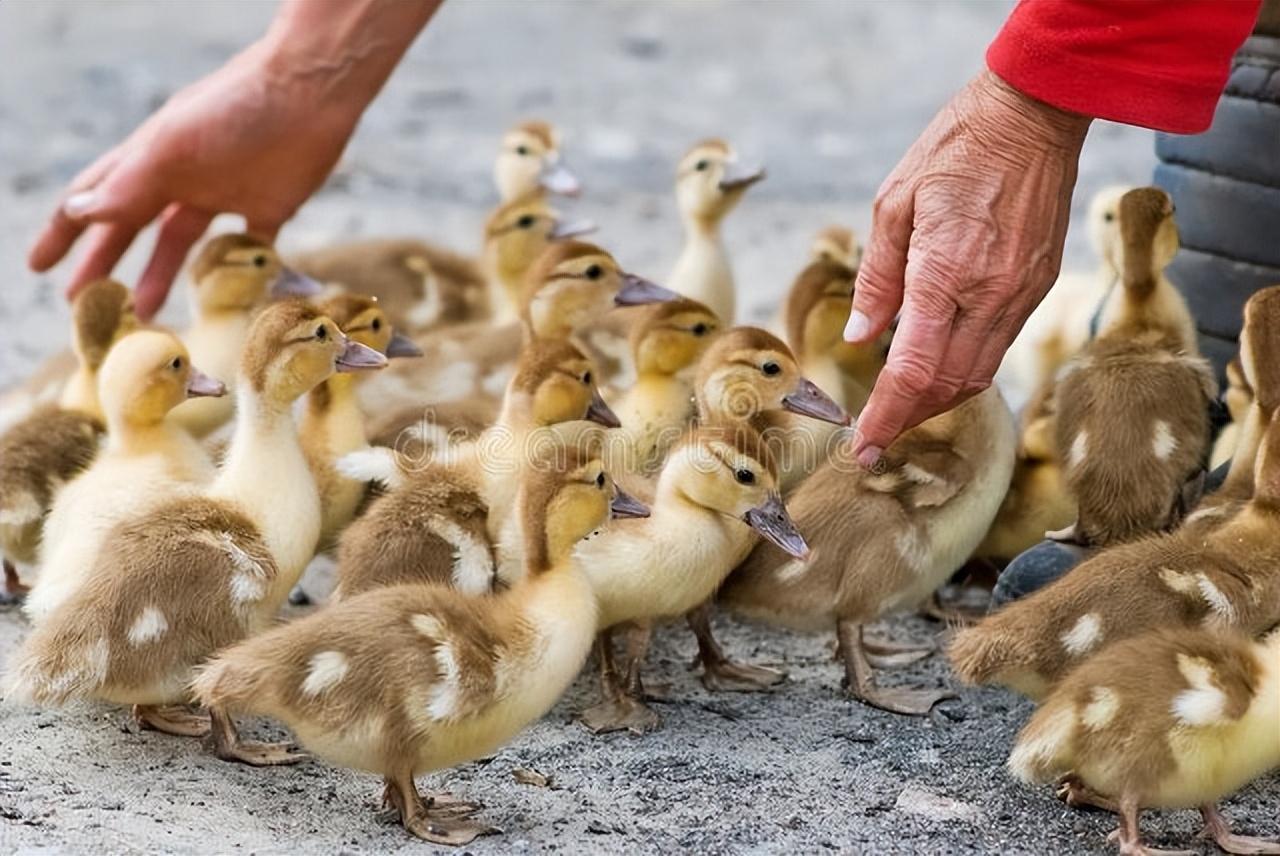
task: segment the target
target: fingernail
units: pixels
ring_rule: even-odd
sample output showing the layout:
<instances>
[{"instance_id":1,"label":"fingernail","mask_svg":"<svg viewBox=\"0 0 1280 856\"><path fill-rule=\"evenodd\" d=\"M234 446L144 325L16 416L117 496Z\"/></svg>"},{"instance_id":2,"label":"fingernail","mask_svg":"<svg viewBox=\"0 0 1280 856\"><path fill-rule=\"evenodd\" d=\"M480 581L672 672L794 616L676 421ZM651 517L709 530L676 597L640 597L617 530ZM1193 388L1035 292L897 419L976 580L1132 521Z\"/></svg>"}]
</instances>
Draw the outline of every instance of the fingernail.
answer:
<instances>
[{"instance_id":1,"label":"fingernail","mask_svg":"<svg viewBox=\"0 0 1280 856\"><path fill-rule=\"evenodd\" d=\"M844 340L851 342L856 342L860 341L866 337L870 329L870 322L866 315L859 311L853 310L850 315L844 331Z\"/></svg>"},{"instance_id":2,"label":"fingernail","mask_svg":"<svg viewBox=\"0 0 1280 856\"><path fill-rule=\"evenodd\" d=\"M62 206L62 210L68 217L75 218L82 217L92 209L96 201L96 194L92 191L84 191L72 195L65 200Z\"/></svg>"},{"instance_id":3,"label":"fingernail","mask_svg":"<svg viewBox=\"0 0 1280 856\"><path fill-rule=\"evenodd\" d=\"M857 457L859 462L862 467L868 470L875 470L881 458L883 452L882 448L875 446L866 446L858 453Z\"/></svg>"}]
</instances>

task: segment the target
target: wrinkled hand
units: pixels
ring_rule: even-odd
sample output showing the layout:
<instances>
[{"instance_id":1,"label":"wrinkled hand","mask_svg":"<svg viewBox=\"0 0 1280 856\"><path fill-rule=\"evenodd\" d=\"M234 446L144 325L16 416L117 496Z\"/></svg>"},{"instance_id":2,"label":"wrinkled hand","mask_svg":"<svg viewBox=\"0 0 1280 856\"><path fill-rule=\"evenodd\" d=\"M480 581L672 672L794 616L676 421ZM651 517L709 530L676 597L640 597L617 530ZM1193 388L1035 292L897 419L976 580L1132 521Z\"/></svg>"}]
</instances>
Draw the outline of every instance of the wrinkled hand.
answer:
<instances>
[{"instance_id":1,"label":"wrinkled hand","mask_svg":"<svg viewBox=\"0 0 1280 856\"><path fill-rule=\"evenodd\" d=\"M1059 271L1080 149L1091 120L1057 110L1020 94L988 72L983 72L942 109L880 188L875 204L869 245L857 279L846 339L862 343L880 334L902 310L888 359L856 427L855 448L860 462L869 467L901 432L946 410L989 386L1004 354L1032 310L1043 299Z\"/></svg>"},{"instance_id":2,"label":"wrinkled hand","mask_svg":"<svg viewBox=\"0 0 1280 856\"><path fill-rule=\"evenodd\" d=\"M210 75L180 91L123 142L97 160L71 182L66 195L30 251L29 265L42 272L58 263L88 227L88 248L70 278L69 296L73 296L89 281L109 274L142 229L158 217L161 223L152 256L135 290L138 315L148 318L160 308L187 254L217 213L230 212L245 216L248 231L269 240L322 183L340 156L364 105L327 104L310 80L289 70L276 68L270 51L256 44Z\"/></svg>"}]
</instances>

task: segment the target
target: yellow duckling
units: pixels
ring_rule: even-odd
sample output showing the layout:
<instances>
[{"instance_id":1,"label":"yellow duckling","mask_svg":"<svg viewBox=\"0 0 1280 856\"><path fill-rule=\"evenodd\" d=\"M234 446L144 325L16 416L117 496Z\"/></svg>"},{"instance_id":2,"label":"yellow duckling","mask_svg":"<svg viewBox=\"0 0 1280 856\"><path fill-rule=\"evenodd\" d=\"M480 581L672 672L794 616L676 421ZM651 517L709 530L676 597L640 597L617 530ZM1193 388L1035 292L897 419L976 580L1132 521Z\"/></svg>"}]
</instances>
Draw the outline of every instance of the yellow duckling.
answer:
<instances>
[{"instance_id":1,"label":"yellow duckling","mask_svg":"<svg viewBox=\"0 0 1280 856\"><path fill-rule=\"evenodd\" d=\"M797 560L762 542L728 579L718 602L749 617L803 631L836 630L849 694L862 701L893 713L925 715L937 701L954 695L944 690L886 688L875 686L872 668L878 662L891 665L919 658L920 650L895 650L871 643L862 636L865 625L885 615L917 606L964 564L987 532L1008 486L1013 465L1015 440L1012 418L998 391L993 387L901 436L884 454L884 467L873 473L862 469L849 455L833 456L788 496L788 505L814 550L808 560Z\"/></svg>"},{"instance_id":2,"label":"yellow duckling","mask_svg":"<svg viewBox=\"0 0 1280 856\"><path fill-rule=\"evenodd\" d=\"M398 586L365 593L243 642L219 654L195 681L195 694L212 711L216 728L233 712L267 714L287 724L306 747L331 762L380 774L385 780L384 802L397 810L407 832L433 843L460 845L494 829L466 817L477 808L445 796L421 799L413 777L489 755L549 710L575 679L588 655L596 629L596 599L591 580L573 556L580 542L615 513L642 514L644 508L617 491L598 458L585 460L574 448L563 448L539 465L523 470L518 508L527 542L525 575L509 590L487 598L471 598L443 586Z\"/></svg>"},{"instance_id":3,"label":"yellow duckling","mask_svg":"<svg viewBox=\"0 0 1280 856\"><path fill-rule=\"evenodd\" d=\"M860 267L863 249L853 230L841 225L826 226L816 234L810 246L810 262L825 261L840 265L856 272Z\"/></svg>"},{"instance_id":4,"label":"yellow duckling","mask_svg":"<svg viewBox=\"0 0 1280 856\"><path fill-rule=\"evenodd\" d=\"M1253 400L1253 391L1244 375L1241 361L1237 358L1229 361L1225 368L1227 387L1223 397L1232 421L1223 427L1214 443L1210 456L1208 468L1211 471L1231 461L1239 444L1241 427L1245 419Z\"/></svg>"},{"instance_id":5,"label":"yellow duckling","mask_svg":"<svg viewBox=\"0 0 1280 856\"><path fill-rule=\"evenodd\" d=\"M224 395L225 387L193 366L186 348L173 334L156 330L141 330L128 335L115 345L101 367L98 392L106 415L107 441L87 470L58 493L43 527L44 554L38 577L23 610L38 625L81 587L94 569L101 546L113 528L176 496L188 495L211 480L215 472L206 449L169 417L171 410L190 397Z\"/></svg>"},{"instance_id":6,"label":"yellow duckling","mask_svg":"<svg viewBox=\"0 0 1280 856\"><path fill-rule=\"evenodd\" d=\"M337 471L337 461L346 455L369 447L365 431L365 418L356 399L355 386L357 376L344 372L335 374L308 394L300 425L302 443L320 494L322 517L319 550L325 551L335 546L338 535L355 516L367 493L367 484L347 478ZM411 339L395 331L374 297L341 293L319 303L319 312L333 320L348 338L382 354L389 359L420 357L422 352Z\"/></svg>"},{"instance_id":7,"label":"yellow duckling","mask_svg":"<svg viewBox=\"0 0 1280 856\"><path fill-rule=\"evenodd\" d=\"M205 243L191 267L193 323L181 336L194 362L234 393L241 356L253 318L269 300L293 296L314 296L320 292L319 284L284 265L270 244L248 234L232 233L218 236ZM235 395L190 400L174 410L177 423L198 437L206 436L230 420L235 410Z\"/></svg>"},{"instance_id":8,"label":"yellow duckling","mask_svg":"<svg viewBox=\"0 0 1280 856\"><path fill-rule=\"evenodd\" d=\"M63 405L41 405L10 426L0 438L0 552L3 556L4 581L0 589L0 604L17 602L28 592L21 582L14 563L31 564L37 562L43 521L60 487L81 472L95 458L104 426L96 388L92 387L104 358L118 338L136 327L131 292L120 283L101 279L88 285L74 300L72 340L77 366L62 398Z\"/></svg>"},{"instance_id":9,"label":"yellow duckling","mask_svg":"<svg viewBox=\"0 0 1280 856\"><path fill-rule=\"evenodd\" d=\"M726 323L732 323L736 316L736 295L731 265L720 235L721 221L738 203L748 188L766 176L763 167L742 165L731 147L724 140L708 139L696 144L679 162L676 175L676 197L685 232L685 244L669 278L668 286L680 294L703 303Z\"/></svg>"},{"instance_id":10,"label":"yellow duckling","mask_svg":"<svg viewBox=\"0 0 1280 856\"><path fill-rule=\"evenodd\" d=\"M1112 836L1124 856L1168 853L1143 846L1139 814L1146 808L1199 808L1208 834L1224 851L1234 854L1280 854L1280 842L1234 834L1216 803L1254 779L1280 766L1280 630L1257 642L1243 635L1181 629L1156 631L1110 645L1067 674L1021 731L1008 766L1019 779L1031 784L1063 781L1060 793L1071 805L1090 804L1119 813L1119 830Z\"/></svg>"},{"instance_id":11,"label":"yellow duckling","mask_svg":"<svg viewBox=\"0 0 1280 856\"><path fill-rule=\"evenodd\" d=\"M494 166L494 181L502 201L506 202L539 192L576 197L582 189L577 178L565 164L561 153L560 136L556 128L546 121L530 120L517 124L503 136L500 151Z\"/></svg>"},{"instance_id":12,"label":"yellow duckling","mask_svg":"<svg viewBox=\"0 0 1280 856\"><path fill-rule=\"evenodd\" d=\"M1273 420L1256 463L1254 496L1235 514L1214 527L1186 526L1169 534L1146 538L1100 551L1045 588L1012 603L955 636L948 652L955 671L968 683L1006 685L1037 700L1066 673L1103 646L1158 628L1183 628L1195 625L1261 634L1280 621L1280 445L1280 432Z\"/></svg>"},{"instance_id":13,"label":"yellow duckling","mask_svg":"<svg viewBox=\"0 0 1280 856\"><path fill-rule=\"evenodd\" d=\"M386 358L365 346L347 340L332 321L299 301L268 306L254 322L247 338L237 390L237 429L225 464L212 483L197 495L169 500L110 531L88 580L32 633L8 667L6 697L50 706L87 698L134 706L135 717L150 727L181 735L204 735L209 724L176 706L189 700L192 669L217 650L268 626L314 553L321 523L319 496L298 438L291 407L295 400L338 370L381 366ZM218 754L260 764L291 760L277 748L228 743L219 729Z\"/></svg>"}]
</instances>

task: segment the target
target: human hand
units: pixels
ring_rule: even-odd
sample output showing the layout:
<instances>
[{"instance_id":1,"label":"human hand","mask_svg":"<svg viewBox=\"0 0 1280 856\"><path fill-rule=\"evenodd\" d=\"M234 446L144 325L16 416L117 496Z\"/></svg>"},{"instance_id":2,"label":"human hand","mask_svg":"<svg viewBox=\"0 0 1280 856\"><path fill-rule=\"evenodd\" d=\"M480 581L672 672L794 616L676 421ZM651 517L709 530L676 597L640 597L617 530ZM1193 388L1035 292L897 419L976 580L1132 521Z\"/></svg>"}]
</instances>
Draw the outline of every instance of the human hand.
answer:
<instances>
[{"instance_id":1,"label":"human hand","mask_svg":"<svg viewBox=\"0 0 1280 856\"><path fill-rule=\"evenodd\" d=\"M865 343L884 331L901 309L901 316L886 364L856 425L855 452L863 466L873 466L883 450L901 433L989 386L1005 352L1030 314L1051 287L1059 271L1080 150L1091 120L1030 99L984 70L941 110L878 190L869 244L858 275L845 339Z\"/></svg>"}]
</instances>

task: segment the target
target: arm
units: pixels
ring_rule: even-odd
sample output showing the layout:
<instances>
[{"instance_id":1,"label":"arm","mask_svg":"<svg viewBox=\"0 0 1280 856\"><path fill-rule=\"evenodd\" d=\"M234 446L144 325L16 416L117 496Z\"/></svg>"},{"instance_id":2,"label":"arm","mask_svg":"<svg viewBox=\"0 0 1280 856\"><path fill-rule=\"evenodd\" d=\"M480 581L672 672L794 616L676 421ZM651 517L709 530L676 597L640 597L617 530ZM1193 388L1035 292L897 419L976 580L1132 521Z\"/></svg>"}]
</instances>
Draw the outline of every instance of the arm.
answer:
<instances>
[{"instance_id":1,"label":"arm","mask_svg":"<svg viewBox=\"0 0 1280 856\"><path fill-rule=\"evenodd\" d=\"M73 297L86 282L109 274L142 228L158 218L160 228L151 258L137 286L138 314L149 318L162 304L188 252L218 213L229 212L244 215L248 230L269 240L329 175L362 114L442 0L348 0L340 4L285 0L266 35L212 74L178 92L131 135L77 176L30 252L29 265L42 272L58 263L88 228L87 250L71 276L69 292Z\"/></svg>"},{"instance_id":2,"label":"arm","mask_svg":"<svg viewBox=\"0 0 1280 856\"><path fill-rule=\"evenodd\" d=\"M1086 0L1022 0L988 53L988 68L943 108L880 188L874 207L871 240L857 280L846 339L866 342L883 331L902 310L886 366L858 422L855 443L859 460L870 466L899 433L947 409L990 384L1007 348L1058 275L1080 149L1093 116L1180 132L1204 130L1230 68L1231 55L1247 35L1258 9L1258 0L1138 0L1129 3Z\"/></svg>"}]
</instances>

